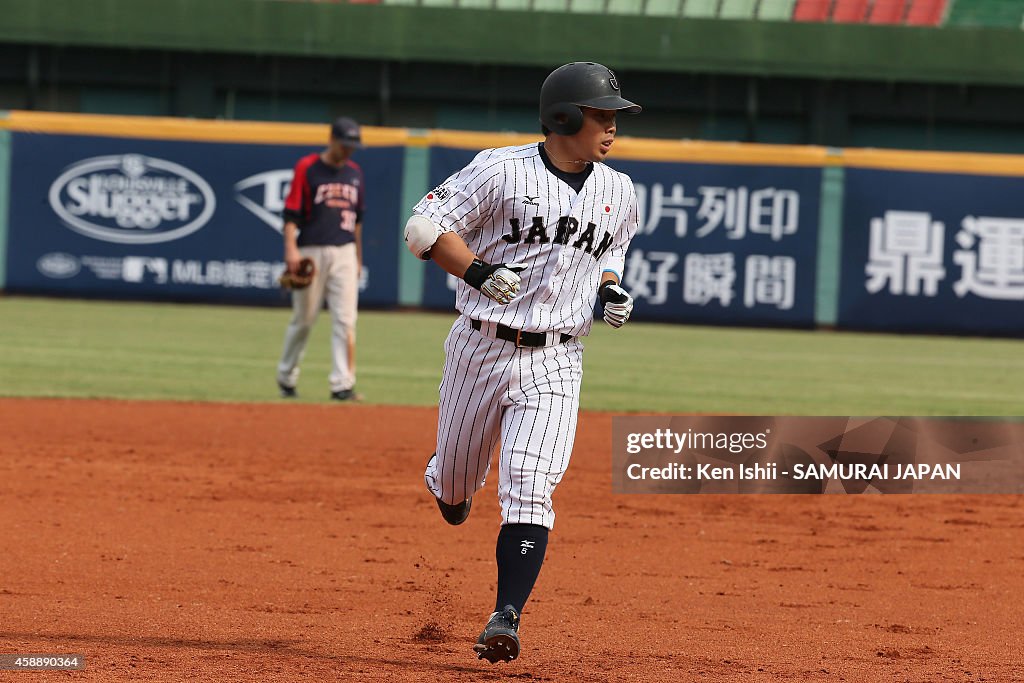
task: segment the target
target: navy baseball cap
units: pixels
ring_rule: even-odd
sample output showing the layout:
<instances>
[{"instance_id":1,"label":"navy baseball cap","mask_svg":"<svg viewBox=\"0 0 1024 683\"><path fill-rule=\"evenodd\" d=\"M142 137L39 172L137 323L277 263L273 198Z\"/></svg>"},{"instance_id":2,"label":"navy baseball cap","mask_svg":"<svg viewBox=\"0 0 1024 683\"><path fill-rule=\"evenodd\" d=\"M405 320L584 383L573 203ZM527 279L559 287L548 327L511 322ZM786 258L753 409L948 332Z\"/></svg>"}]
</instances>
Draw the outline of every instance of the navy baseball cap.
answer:
<instances>
[{"instance_id":1,"label":"navy baseball cap","mask_svg":"<svg viewBox=\"0 0 1024 683\"><path fill-rule=\"evenodd\" d=\"M358 123L352 119L347 117L339 117L331 124L331 137L340 141L345 147L362 148L360 127Z\"/></svg>"}]
</instances>

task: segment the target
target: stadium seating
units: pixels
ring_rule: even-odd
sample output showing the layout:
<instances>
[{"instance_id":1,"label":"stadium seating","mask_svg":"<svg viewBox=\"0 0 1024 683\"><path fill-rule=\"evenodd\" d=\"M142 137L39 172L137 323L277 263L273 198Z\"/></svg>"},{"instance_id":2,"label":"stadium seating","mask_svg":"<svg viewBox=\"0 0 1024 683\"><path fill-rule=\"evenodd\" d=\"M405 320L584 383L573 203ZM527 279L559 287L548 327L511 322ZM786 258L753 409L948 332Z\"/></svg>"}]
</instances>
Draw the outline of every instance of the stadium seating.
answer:
<instances>
[{"instance_id":1,"label":"stadium seating","mask_svg":"<svg viewBox=\"0 0 1024 683\"><path fill-rule=\"evenodd\" d=\"M643 13L644 0L608 0L607 8L607 12L611 14L639 14Z\"/></svg>"},{"instance_id":2,"label":"stadium seating","mask_svg":"<svg viewBox=\"0 0 1024 683\"><path fill-rule=\"evenodd\" d=\"M713 18L717 16L719 0L684 0L683 9L683 15L687 17L696 18Z\"/></svg>"},{"instance_id":3,"label":"stadium seating","mask_svg":"<svg viewBox=\"0 0 1024 683\"><path fill-rule=\"evenodd\" d=\"M1024 21L1024 0L956 0L951 8L947 25L1002 27L1021 29Z\"/></svg>"},{"instance_id":4,"label":"stadium seating","mask_svg":"<svg viewBox=\"0 0 1024 683\"><path fill-rule=\"evenodd\" d=\"M943 11L945 7L943 0L915 0L907 11L905 23L909 25L924 26L938 26L942 19Z\"/></svg>"},{"instance_id":5,"label":"stadium seating","mask_svg":"<svg viewBox=\"0 0 1024 683\"><path fill-rule=\"evenodd\" d=\"M757 18L764 20L790 21L793 15L796 0L761 0L757 10Z\"/></svg>"},{"instance_id":6,"label":"stadium seating","mask_svg":"<svg viewBox=\"0 0 1024 683\"><path fill-rule=\"evenodd\" d=\"M901 23L905 9L906 4L906 0L875 0L868 14L867 21L872 24L896 24Z\"/></svg>"},{"instance_id":7,"label":"stadium seating","mask_svg":"<svg viewBox=\"0 0 1024 683\"><path fill-rule=\"evenodd\" d=\"M545 11L564 12L568 11L568 0L533 0L533 9L540 11Z\"/></svg>"},{"instance_id":8,"label":"stadium seating","mask_svg":"<svg viewBox=\"0 0 1024 683\"><path fill-rule=\"evenodd\" d=\"M897 24L922 27L947 25L1003 27L1024 29L1024 0L328 0L338 1L462 8L597 14L638 15L710 19L848 23L863 23L879 25Z\"/></svg>"},{"instance_id":9,"label":"stadium seating","mask_svg":"<svg viewBox=\"0 0 1024 683\"><path fill-rule=\"evenodd\" d=\"M828 19L831 9L831 0L797 0L792 19L795 21L801 21L822 22Z\"/></svg>"},{"instance_id":10,"label":"stadium seating","mask_svg":"<svg viewBox=\"0 0 1024 683\"><path fill-rule=\"evenodd\" d=\"M756 7L756 0L722 0L719 11L718 18L725 19L750 19L754 18Z\"/></svg>"},{"instance_id":11,"label":"stadium seating","mask_svg":"<svg viewBox=\"0 0 1024 683\"><path fill-rule=\"evenodd\" d=\"M868 0L836 0L831 17L832 21L838 23L860 23L864 21L867 15L869 4Z\"/></svg>"},{"instance_id":12,"label":"stadium seating","mask_svg":"<svg viewBox=\"0 0 1024 683\"><path fill-rule=\"evenodd\" d=\"M681 0L647 0L646 14L652 16L658 16L675 17L680 15L681 7Z\"/></svg>"},{"instance_id":13,"label":"stadium seating","mask_svg":"<svg viewBox=\"0 0 1024 683\"><path fill-rule=\"evenodd\" d=\"M792 15L792 21L885 24L904 24L918 26L937 26L941 23L947 4L947 0L798 0ZM993 3L1005 4L1006 0L958 0L958 4ZM1012 3L1023 2L1024 0L1008 0Z\"/></svg>"}]
</instances>

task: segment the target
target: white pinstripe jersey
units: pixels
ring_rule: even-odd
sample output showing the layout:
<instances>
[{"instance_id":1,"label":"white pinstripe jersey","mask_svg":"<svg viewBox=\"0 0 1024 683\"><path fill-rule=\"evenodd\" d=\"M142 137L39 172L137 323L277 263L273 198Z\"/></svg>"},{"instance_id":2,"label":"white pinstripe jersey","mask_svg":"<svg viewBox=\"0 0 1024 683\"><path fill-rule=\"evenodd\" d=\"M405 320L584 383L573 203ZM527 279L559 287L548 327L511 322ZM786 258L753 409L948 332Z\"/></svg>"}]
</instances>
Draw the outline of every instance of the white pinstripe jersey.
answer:
<instances>
[{"instance_id":1,"label":"white pinstripe jersey","mask_svg":"<svg viewBox=\"0 0 1024 683\"><path fill-rule=\"evenodd\" d=\"M456 291L456 308L466 316L532 332L561 332L582 337L590 331L602 271L614 271L621 279L627 248L637 229L637 199L631 178L597 162L579 193L545 167L537 142L529 145L483 150L473 161L425 196L412 211L459 235L479 258L489 263L525 263L529 267L521 273L522 283L518 296L507 306L492 301L459 279Z\"/></svg>"}]
</instances>

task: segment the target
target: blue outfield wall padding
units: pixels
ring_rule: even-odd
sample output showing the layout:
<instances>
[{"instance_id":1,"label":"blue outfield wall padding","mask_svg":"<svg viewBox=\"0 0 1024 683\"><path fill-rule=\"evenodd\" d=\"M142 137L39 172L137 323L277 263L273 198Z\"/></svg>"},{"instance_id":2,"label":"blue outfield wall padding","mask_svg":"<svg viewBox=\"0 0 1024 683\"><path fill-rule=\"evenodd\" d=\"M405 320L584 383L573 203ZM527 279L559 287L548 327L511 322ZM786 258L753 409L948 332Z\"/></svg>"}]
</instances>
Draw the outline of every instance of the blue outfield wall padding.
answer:
<instances>
[{"instance_id":1,"label":"blue outfield wall padding","mask_svg":"<svg viewBox=\"0 0 1024 683\"><path fill-rule=\"evenodd\" d=\"M9 201L11 158L10 150L11 142L11 132L4 130L0 130L0 292L6 289L6 272L8 245Z\"/></svg>"},{"instance_id":2,"label":"blue outfield wall padding","mask_svg":"<svg viewBox=\"0 0 1024 683\"><path fill-rule=\"evenodd\" d=\"M831 327L836 325L841 262L841 246L844 168L836 166L824 168L822 176L821 205L821 217L819 223L819 234L817 264L817 284L815 318L817 325Z\"/></svg>"},{"instance_id":3,"label":"blue outfield wall padding","mask_svg":"<svg viewBox=\"0 0 1024 683\"><path fill-rule=\"evenodd\" d=\"M428 173L430 158L430 147L409 146L405 148L404 164L402 180L401 201L402 212L399 217L398 226L398 275L399 279L398 296L399 304L405 306L421 306L423 302L423 272L426 264L415 257L404 245L404 227L413 207L424 195L429 188Z\"/></svg>"}]
</instances>

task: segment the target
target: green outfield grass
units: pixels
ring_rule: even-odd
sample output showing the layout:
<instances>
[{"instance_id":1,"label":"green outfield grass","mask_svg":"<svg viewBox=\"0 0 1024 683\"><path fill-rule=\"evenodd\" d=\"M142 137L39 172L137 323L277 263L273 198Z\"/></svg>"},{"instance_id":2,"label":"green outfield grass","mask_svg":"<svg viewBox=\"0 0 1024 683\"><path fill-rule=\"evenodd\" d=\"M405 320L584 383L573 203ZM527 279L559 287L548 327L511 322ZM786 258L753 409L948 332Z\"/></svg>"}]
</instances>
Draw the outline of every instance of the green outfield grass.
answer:
<instances>
[{"instance_id":1,"label":"green outfield grass","mask_svg":"<svg viewBox=\"0 0 1024 683\"><path fill-rule=\"evenodd\" d=\"M617 332L600 323L586 343L583 408L625 412L719 412L741 414L856 415L1024 415L1024 341L1012 340L714 328L632 322ZM0 299L0 395L227 401L277 401L274 370L289 313L286 309L192 305L99 302L8 297ZM454 315L407 312L363 312L359 318L358 387L369 403L434 405L443 362L442 343ZM329 322L322 316L310 341L299 389L303 400L322 403L327 397Z\"/></svg>"}]
</instances>

